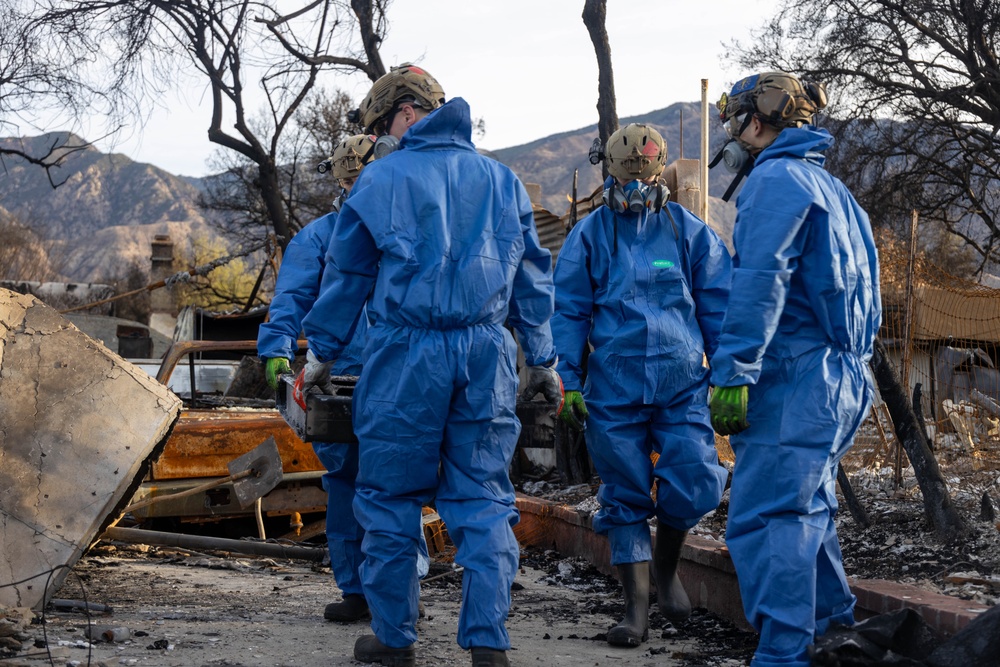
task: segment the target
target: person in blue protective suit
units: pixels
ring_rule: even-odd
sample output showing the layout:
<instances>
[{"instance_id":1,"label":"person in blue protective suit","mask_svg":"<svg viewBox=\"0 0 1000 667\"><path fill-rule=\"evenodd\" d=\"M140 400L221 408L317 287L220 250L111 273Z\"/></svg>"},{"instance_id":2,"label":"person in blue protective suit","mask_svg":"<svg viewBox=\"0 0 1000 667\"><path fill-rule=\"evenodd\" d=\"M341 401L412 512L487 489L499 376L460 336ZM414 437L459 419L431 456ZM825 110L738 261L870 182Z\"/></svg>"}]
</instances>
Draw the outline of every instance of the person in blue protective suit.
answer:
<instances>
[{"instance_id":1,"label":"person in blue protective suit","mask_svg":"<svg viewBox=\"0 0 1000 667\"><path fill-rule=\"evenodd\" d=\"M657 180L665 164L667 147L659 132L647 125L631 124L615 132L608 140L605 157L610 175L602 206L580 221L568 234L555 268L556 310L552 326L560 361L558 367L566 392L561 417L576 428L586 425L586 445L602 483L598 496L600 507L593 520L594 531L609 536L612 565L618 566L626 603L626 618L608 632L608 643L636 647L648 636L649 565L652 558L660 611L670 620L686 619L692 607L675 571L686 532L705 514L718 506L728 472L719 464L707 405L708 379L703 356L714 352L726 305L731 269L730 255L716 233L695 215L668 200L667 188ZM655 554L647 520L658 518ZM592 345L584 379L583 356L588 342ZM656 503L649 492L656 483Z\"/></svg>"},{"instance_id":2,"label":"person in blue protective suit","mask_svg":"<svg viewBox=\"0 0 1000 667\"><path fill-rule=\"evenodd\" d=\"M258 328L258 356L265 365L265 378L271 389L277 389L280 375L291 373L290 363L298 347L298 339L302 331L302 320L318 297L329 241L340 207L364 166L373 159L376 136L361 134L343 139L335 149L334 155L320 164L321 173L331 170L341 189L332 205L333 211L309 223L288 242L276 280L274 294L268 310L268 320ZM360 364L355 356L342 360L343 372L360 371ZM359 335L355 350L363 347L363 335Z\"/></svg>"},{"instance_id":3,"label":"person in blue protective suit","mask_svg":"<svg viewBox=\"0 0 1000 667\"><path fill-rule=\"evenodd\" d=\"M761 637L751 665L757 667L810 665L807 648L834 623L852 625L855 600L845 578L834 518L838 507L835 492L837 466L872 404L873 389L868 367L881 317L878 261L869 220L845 186L824 169L824 151L834 143L831 134L810 124L815 113L826 106L825 88L782 72L767 72L741 79L718 104L732 141L732 152L754 162L738 199L734 241L736 252L730 298L718 348L711 358L712 422L718 433L730 436L735 458L726 539L737 572L746 616Z\"/></svg>"},{"instance_id":4,"label":"person in blue protective suit","mask_svg":"<svg viewBox=\"0 0 1000 667\"><path fill-rule=\"evenodd\" d=\"M376 136L361 134L346 138L338 144L332 157L321 165L322 171L331 170L342 190L333 203L334 211L309 223L289 241L281 264L268 314L268 321L259 327L258 354L264 363L266 380L272 389L277 389L279 376L291 372L290 363L297 349L303 319L318 297L326 263L326 254L340 207L364 166L372 160ZM358 570L363 559L361 543L364 534L352 511L357 471L357 447L353 444L324 442L312 442L314 451L327 471L322 478L323 487L327 493L326 532L332 572L342 593L342 601L327 604L323 616L330 621L351 622L370 618ZM362 317L352 340L331 370L336 375L359 375L361 368L361 360L367 326L366 319ZM425 575L429 564L424 543L420 567Z\"/></svg>"},{"instance_id":5,"label":"person in blue protective suit","mask_svg":"<svg viewBox=\"0 0 1000 667\"><path fill-rule=\"evenodd\" d=\"M550 252L539 245L528 194L509 168L478 153L472 143L470 107L460 97L446 102L440 84L423 69L404 63L377 80L356 113L366 129L400 140L398 149L373 163L361 174L336 223L328 259L336 270L304 322L311 353L302 375L305 388L321 382L330 363L339 358L364 307L371 318L363 369L354 394L353 416L360 457L355 513L364 530L362 580L372 614L373 635L359 637L353 650L356 660L391 665L415 665L417 602L417 523L422 505L433 499L457 549L455 560L463 569L463 591L458 632L458 645L470 650L475 667L507 666L510 641L505 626L520 551L511 527L519 520L508 472L520 427L515 412L517 385L515 341L504 325L509 322L518 334L527 362L527 393L541 392L554 403L562 399L549 323L554 305Z\"/></svg>"}]
</instances>

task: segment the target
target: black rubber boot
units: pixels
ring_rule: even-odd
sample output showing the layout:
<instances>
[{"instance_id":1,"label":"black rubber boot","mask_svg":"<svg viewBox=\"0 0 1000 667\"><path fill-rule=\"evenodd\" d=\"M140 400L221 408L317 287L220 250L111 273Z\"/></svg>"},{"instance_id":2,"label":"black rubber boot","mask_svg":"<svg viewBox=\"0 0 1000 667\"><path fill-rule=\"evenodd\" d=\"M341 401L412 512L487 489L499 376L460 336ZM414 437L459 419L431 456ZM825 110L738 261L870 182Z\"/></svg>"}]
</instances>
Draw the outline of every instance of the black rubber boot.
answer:
<instances>
[{"instance_id":1,"label":"black rubber boot","mask_svg":"<svg viewBox=\"0 0 1000 667\"><path fill-rule=\"evenodd\" d=\"M375 635L367 635L359 638L356 642L354 648L354 658L361 662L382 664L387 667L415 667L415 650L414 645L400 648L388 647L381 643Z\"/></svg>"},{"instance_id":2,"label":"black rubber boot","mask_svg":"<svg viewBox=\"0 0 1000 667\"><path fill-rule=\"evenodd\" d=\"M505 651L495 649L480 647L474 647L471 649L472 663L472 667L509 667L510 664Z\"/></svg>"},{"instance_id":3,"label":"black rubber boot","mask_svg":"<svg viewBox=\"0 0 1000 667\"><path fill-rule=\"evenodd\" d=\"M659 610L666 619L672 622L687 620L691 612L691 602L677 574L677 568L683 543L688 531L677 530L661 523L657 526L654 565Z\"/></svg>"},{"instance_id":4,"label":"black rubber boot","mask_svg":"<svg viewBox=\"0 0 1000 667\"><path fill-rule=\"evenodd\" d=\"M618 566L622 581L626 610L625 619L609 631L607 637L608 643L616 646L633 647L638 646L648 638L649 582L649 561L643 561L635 563L623 564Z\"/></svg>"},{"instance_id":5,"label":"black rubber boot","mask_svg":"<svg viewBox=\"0 0 1000 667\"><path fill-rule=\"evenodd\" d=\"M347 623L370 619L371 615L365 596L357 594L344 595L343 602L331 603L326 606L324 612L324 618L327 620Z\"/></svg>"}]
</instances>

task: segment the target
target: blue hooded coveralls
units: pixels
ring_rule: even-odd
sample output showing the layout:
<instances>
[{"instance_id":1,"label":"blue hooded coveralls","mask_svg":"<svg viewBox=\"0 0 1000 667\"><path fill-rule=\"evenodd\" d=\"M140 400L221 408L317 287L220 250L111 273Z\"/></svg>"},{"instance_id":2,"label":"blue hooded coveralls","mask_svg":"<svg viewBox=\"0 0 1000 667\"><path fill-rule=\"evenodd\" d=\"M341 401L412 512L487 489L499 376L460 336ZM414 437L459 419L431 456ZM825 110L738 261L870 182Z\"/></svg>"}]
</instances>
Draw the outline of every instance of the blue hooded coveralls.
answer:
<instances>
[{"instance_id":1,"label":"blue hooded coveralls","mask_svg":"<svg viewBox=\"0 0 1000 667\"><path fill-rule=\"evenodd\" d=\"M292 360L298 347L297 341L302 330L302 321L317 299L326 262L325 257L338 213L332 212L309 223L293 237L286 248L275 284L275 292L268 310L268 320L259 327L257 350L261 360L280 357ZM354 444L313 442L313 449L327 471L322 478L323 489L327 492L326 532L332 572L343 595L363 595L358 568L363 560L360 544L364 534L351 509L355 493L355 478L357 474L357 448ZM359 375L361 367L360 359L364 344L366 324L363 317L352 343L338 359L332 370L335 375Z\"/></svg>"},{"instance_id":2,"label":"blue hooded coveralls","mask_svg":"<svg viewBox=\"0 0 1000 667\"><path fill-rule=\"evenodd\" d=\"M457 548L455 561L464 568L458 642L463 648L484 647L505 650L511 647L505 624L520 551L511 527L518 521L514 490L507 473L521 427L514 412L517 386L515 342L503 324L509 320L519 335L528 365L537 365L555 358L549 322L553 309L550 252L540 246L527 193L514 174L499 162L478 154L471 141L471 121L468 103L457 97L408 128L398 150L372 163L362 172L340 214L328 258L337 271L305 321L306 334L319 360L338 358L365 303L371 320L363 369L354 396L354 429L360 441L360 465L355 512L366 533L361 573L376 636L385 646L405 647L416 641L418 585L415 566L421 506L436 496L436 506Z\"/></svg>"},{"instance_id":3,"label":"blue hooded coveralls","mask_svg":"<svg viewBox=\"0 0 1000 667\"><path fill-rule=\"evenodd\" d=\"M558 255L555 277L557 307L552 326L560 361L558 367L566 390L583 390L588 411L586 443L602 484L598 496L601 507L592 521L596 532L609 534L612 565L651 560L651 539L647 520L655 513L659 521L678 530L686 530L719 504L727 473L719 464L707 405L708 372L703 364L704 354L714 352L726 305L732 261L723 243L710 227L678 204L670 203L658 213L617 214L603 205L573 227ZM588 340L594 348L588 359L586 385L582 385L582 359ZM649 495L653 482L657 482L656 507ZM649 456L653 450L660 455L654 468Z\"/></svg>"},{"instance_id":4,"label":"blue hooded coveralls","mask_svg":"<svg viewBox=\"0 0 1000 667\"><path fill-rule=\"evenodd\" d=\"M834 520L838 505L835 494L837 466L872 404L873 390L868 365L881 316L878 260L868 217L841 182L824 171L824 152L834 141L826 130L810 126L786 129L760 155L737 201L738 212L734 238L736 253L730 299L717 352L711 359L713 386L749 385L748 429L730 439L736 456L726 538L738 576L746 616L761 636L752 666L808 666L807 647L834 622L852 625L855 599L846 582Z\"/></svg>"}]
</instances>

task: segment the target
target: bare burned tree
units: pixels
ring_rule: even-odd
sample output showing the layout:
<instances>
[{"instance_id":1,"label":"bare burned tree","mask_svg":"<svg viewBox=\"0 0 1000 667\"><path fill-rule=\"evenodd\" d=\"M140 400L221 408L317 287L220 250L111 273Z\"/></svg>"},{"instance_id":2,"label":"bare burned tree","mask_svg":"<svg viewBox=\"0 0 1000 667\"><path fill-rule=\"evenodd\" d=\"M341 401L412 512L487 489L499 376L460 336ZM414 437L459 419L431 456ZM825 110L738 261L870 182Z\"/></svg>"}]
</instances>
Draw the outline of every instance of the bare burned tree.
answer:
<instances>
[{"instance_id":1,"label":"bare burned tree","mask_svg":"<svg viewBox=\"0 0 1000 667\"><path fill-rule=\"evenodd\" d=\"M22 140L24 128L32 128L38 116L57 109L62 115L77 119L88 110L95 110L103 100L102 95L84 80L87 52L41 24L36 23L26 11L28 5L17 0L10 0L0 14L0 134L8 137L0 141L0 170L7 170L9 158L16 164L29 163L45 170L50 184L54 188L62 182L56 170L71 153L87 148L91 144L82 142L70 132L55 134L52 142L40 150L37 143L28 147Z\"/></svg>"},{"instance_id":2,"label":"bare burned tree","mask_svg":"<svg viewBox=\"0 0 1000 667\"><path fill-rule=\"evenodd\" d=\"M735 59L748 69L783 69L829 83L839 121L831 125L839 144L831 155L831 168L844 178L875 221L903 228L915 208L926 223L936 221L977 251L979 272L998 257L1000 234L1000 146L995 139L1000 127L1000 62L997 55L1000 5L996 0L956 0L928 2L903 2L892 0L784 0L756 43L737 46Z\"/></svg>"},{"instance_id":3,"label":"bare burned tree","mask_svg":"<svg viewBox=\"0 0 1000 667\"><path fill-rule=\"evenodd\" d=\"M42 238L26 224L4 211L0 211L0 280L56 281L64 279L53 266L52 259L58 253L53 243Z\"/></svg>"},{"instance_id":4,"label":"bare burned tree","mask_svg":"<svg viewBox=\"0 0 1000 667\"><path fill-rule=\"evenodd\" d=\"M610 46L606 29L606 0L585 0L582 18L594 45L599 70L597 107L599 115L598 127L601 146L606 146L609 138L618 128L619 123L617 114ZM608 178L607 166L602 164L603 178Z\"/></svg>"},{"instance_id":5,"label":"bare burned tree","mask_svg":"<svg viewBox=\"0 0 1000 667\"><path fill-rule=\"evenodd\" d=\"M291 218L283 192L279 160L281 143L296 114L309 97L322 71L361 72L373 79L384 71L376 51L387 29L385 14L389 0L314 0L292 13L279 12L277 0L234 0L225 4L209 0L49 0L51 5L39 21L74 36L95 52L112 53L114 90L123 90L136 108L194 71L206 81L211 110L208 125L208 140L241 156L257 171L252 181L269 224L284 246L292 236ZM255 124L247 87L259 87L264 96L264 121Z\"/></svg>"},{"instance_id":6,"label":"bare burned tree","mask_svg":"<svg viewBox=\"0 0 1000 667\"><path fill-rule=\"evenodd\" d=\"M150 283L146 263L133 260L109 281L116 294L130 293L130 296L118 299L114 303L114 315L120 318L138 322L148 325L151 317L151 299L149 290L141 289Z\"/></svg>"},{"instance_id":7,"label":"bare burned tree","mask_svg":"<svg viewBox=\"0 0 1000 667\"><path fill-rule=\"evenodd\" d=\"M356 126L347 119L347 114L358 105L346 93L339 91L331 93L324 90L314 97L297 118L298 139L297 153L304 172L296 192L297 223L300 228L315 218L330 212L332 200L340 193L340 187L331 173L320 174L317 169L318 164L332 155L335 148L344 138L358 132Z\"/></svg>"},{"instance_id":8,"label":"bare burned tree","mask_svg":"<svg viewBox=\"0 0 1000 667\"><path fill-rule=\"evenodd\" d=\"M346 114L357 105L344 93L317 89L294 117L293 122L278 146L276 164L284 207L288 212L289 229L293 235L311 221L331 211L332 202L341 189L331 174L318 173L317 165L331 155L337 143L355 131ZM220 214L211 218L220 224L222 234L238 244L247 244L266 235L270 228L269 216L257 184L257 167L242 154L221 150L213 155L209 162L214 175L205 181L205 191L198 202L201 206Z\"/></svg>"}]
</instances>

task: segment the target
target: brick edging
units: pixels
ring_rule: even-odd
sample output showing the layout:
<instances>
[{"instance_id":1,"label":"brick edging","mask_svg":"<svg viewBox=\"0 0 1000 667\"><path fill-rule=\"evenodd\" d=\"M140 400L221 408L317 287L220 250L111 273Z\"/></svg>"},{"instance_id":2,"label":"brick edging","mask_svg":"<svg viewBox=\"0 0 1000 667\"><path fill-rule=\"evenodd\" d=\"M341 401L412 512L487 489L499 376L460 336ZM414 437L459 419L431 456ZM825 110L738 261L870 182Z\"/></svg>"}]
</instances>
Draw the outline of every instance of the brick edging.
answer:
<instances>
[{"instance_id":1,"label":"brick edging","mask_svg":"<svg viewBox=\"0 0 1000 667\"><path fill-rule=\"evenodd\" d=\"M610 548L606 537L592 532L591 515L557 503L519 494L516 501L522 520L514 529L520 543L553 549L565 555L585 558L599 571L614 576L610 563ZM857 597L856 616L860 619L909 607L917 611L928 625L943 636L952 636L989 608L974 602L921 589L915 586L887 580L869 580L849 577L849 584ZM696 535L690 535L685 543L678 572L694 605L705 608L745 628L749 628L743 613L736 574L728 551L722 543Z\"/></svg>"}]
</instances>

